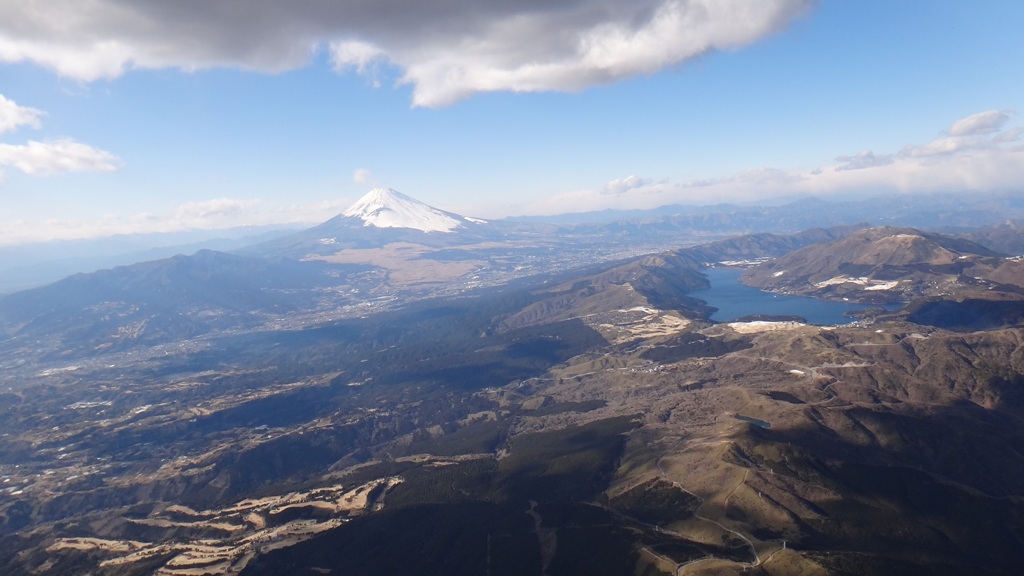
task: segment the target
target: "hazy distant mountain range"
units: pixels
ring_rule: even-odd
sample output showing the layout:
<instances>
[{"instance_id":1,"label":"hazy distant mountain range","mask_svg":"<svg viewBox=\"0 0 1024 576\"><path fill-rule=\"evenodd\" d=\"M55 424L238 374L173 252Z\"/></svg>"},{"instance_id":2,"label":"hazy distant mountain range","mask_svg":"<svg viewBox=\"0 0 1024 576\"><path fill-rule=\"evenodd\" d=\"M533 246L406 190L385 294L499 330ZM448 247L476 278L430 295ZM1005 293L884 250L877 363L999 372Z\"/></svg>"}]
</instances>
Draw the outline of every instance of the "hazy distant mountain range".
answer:
<instances>
[{"instance_id":1,"label":"hazy distant mountain range","mask_svg":"<svg viewBox=\"0 0 1024 576\"><path fill-rule=\"evenodd\" d=\"M857 199L800 198L789 202L758 205L715 204L709 205L672 204L649 210L610 210L549 216L516 217L509 220L577 225L584 224L601 224L624 221L629 222L667 221L679 224L685 221L697 228L708 230L718 227L729 228L735 233L737 225L745 231L763 231L786 232L818 226L822 227L867 222L877 225L907 226L933 230L947 230L982 227L1009 220L1021 220L1024 216L1024 201L1018 193L980 195L956 193L876 196L869 194Z\"/></svg>"},{"instance_id":2,"label":"hazy distant mountain range","mask_svg":"<svg viewBox=\"0 0 1024 576\"><path fill-rule=\"evenodd\" d=\"M89 240L71 240L0 247L0 295L50 283L71 275L185 254L191 254L203 249L229 252L296 231L293 227L273 226L222 230L198 230L179 233L162 233L125 235Z\"/></svg>"},{"instance_id":3,"label":"hazy distant mountain range","mask_svg":"<svg viewBox=\"0 0 1024 576\"><path fill-rule=\"evenodd\" d=\"M800 200L777 206L712 205L708 206L671 205L648 211L610 211L485 221L461 216L425 205L394 190L376 189L334 219L290 239L249 251L245 248L297 231L293 229L260 230L200 231L162 235L140 235L0 248L0 294L52 282L74 273L85 272L206 249L257 254L263 251L280 255L303 249L323 252L320 241L363 246L400 239L402 230L414 233L409 240L439 245L454 239L415 233L430 230L454 230L464 243L469 237L504 240L509 234L531 237L615 238L619 241L645 245L659 243L667 249L682 238L712 239L751 232L793 233L804 229L867 223L976 234L978 242L1006 253L1024 253L1017 227L1024 219L1024 201L1016 195L974 197L954 194L875 198L854 201ZM351 233L362 226L362 234Z\"/></svg>"}]
</instances>

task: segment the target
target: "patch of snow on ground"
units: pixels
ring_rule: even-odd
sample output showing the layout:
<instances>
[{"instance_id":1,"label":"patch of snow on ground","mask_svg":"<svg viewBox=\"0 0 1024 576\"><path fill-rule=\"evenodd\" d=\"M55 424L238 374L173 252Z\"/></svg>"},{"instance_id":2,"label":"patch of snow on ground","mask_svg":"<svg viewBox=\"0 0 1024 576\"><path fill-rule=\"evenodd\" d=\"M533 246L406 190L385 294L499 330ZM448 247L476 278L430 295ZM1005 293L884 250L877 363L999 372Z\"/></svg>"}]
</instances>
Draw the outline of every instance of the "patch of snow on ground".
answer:
<instances>
[{"instance_id":1,"label":"patch of snow on ground","mask_svg":"<svg viewBox=\"0 0 1024 576\"><path fill-rule=\"evenodd\" d=\"M772 260L770 257L761 257L759 258L735 260L729 260L717 262L716 266L731 267L743 267L743 268L760 264Z\"/></svg>"},{"instance_id":2,"label":"patch of snow on ground","mask_svg":"<svg viewBox=\"0 0 1024 576\"><path fill-rule=\"evenodd\" d=\"M889 290L896 287L899 283L899 281L892 281L879 284L875 284L870 286L865 286L864 290L872 291L885 290Z\"/></svg>"},{"instance_id":3,"label":"patch of snow on ground","mask_svg":"<svg viewBox=\"0 0 1024 576\"><path fill-rule=\"evenodd\" d=\"M898 285L899 281L883 281L875 280L865 277L853 278L845 276L838 276L830 279L814 283L815 287L819 288L823 288L834 285L847 284L853 284L863 286L865 290L888 290L894 288Z\"/></svg>"},{"instance_id":4,"label":"patch of snow on ground","mask_svg":"<svg viewBox=\"0 0 1024 576\"><path fill-rule=\"evenodd\" d=\"M738 333L746 334L765 332L769 331L793 329L806 326L804 323L789 321L753 321L749 322L733 322L726 324Z\"/></svg>"},{"instance_id":5,"label":"patch of snow on ground","mask_svg":"<svg viewBox=\"0 0 1024 576\"><path fill-rule=\"evenodd\" d=\"M839 276L827 280L815 283L815 286L819 288L823 288L828 286L847 283L853 281L849 277L843 276Z\"/></svg>"}]
</instances>

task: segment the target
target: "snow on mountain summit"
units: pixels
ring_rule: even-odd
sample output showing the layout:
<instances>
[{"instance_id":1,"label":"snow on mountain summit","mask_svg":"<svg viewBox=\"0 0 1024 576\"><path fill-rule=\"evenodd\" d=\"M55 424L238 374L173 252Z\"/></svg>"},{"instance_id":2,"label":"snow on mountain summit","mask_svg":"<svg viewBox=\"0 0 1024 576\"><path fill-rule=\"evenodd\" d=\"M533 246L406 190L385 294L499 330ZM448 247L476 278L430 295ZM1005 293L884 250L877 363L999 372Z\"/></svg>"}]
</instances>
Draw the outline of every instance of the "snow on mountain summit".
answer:
<instances>
[{"instance_id":1,"label":"snow on mountain summit","mask_svg":"<svg viewBox=\"0 0 1024 576\"><path fill-rule=\"evenodd\" d=\"M428 232L450 232L461 227L469 220L457 215L437 209L389 188L375 188L343 212L342 216L358 218L364 221L364 226L372 226L382 228L408 228Z\"/></svg>"}]
</instances>

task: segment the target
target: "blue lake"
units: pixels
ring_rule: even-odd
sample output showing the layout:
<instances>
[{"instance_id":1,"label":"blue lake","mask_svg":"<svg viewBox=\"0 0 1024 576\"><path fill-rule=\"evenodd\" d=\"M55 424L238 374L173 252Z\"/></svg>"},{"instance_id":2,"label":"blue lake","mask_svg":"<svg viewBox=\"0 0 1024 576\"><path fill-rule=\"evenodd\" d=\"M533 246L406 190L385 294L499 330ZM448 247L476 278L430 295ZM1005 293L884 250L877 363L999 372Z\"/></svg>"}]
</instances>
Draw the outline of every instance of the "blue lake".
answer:
<instances>
[{"instance_id":1,"label":"blue lake","mask_svg":"<svg viewBox=\"0 0 1024 576\"><path fill-rule=\"evenodd\" d=\"M787 295L777 295L744 285L738 281L743 270L734 268L709 268L702 271L707 275L711 285L711 289L692 292L690 295L705 301L719 310L710 317L714 321L725 322L732 321L745 316L758 315L783 316L799 316L805 318L808 323L818 325L830 325L847 324L855 320L843 315L848 311L865 309L871 306L825 301L807 297ZM886 308L895 309L899 306L890 307Z\"/></svg>"}]
</instances>

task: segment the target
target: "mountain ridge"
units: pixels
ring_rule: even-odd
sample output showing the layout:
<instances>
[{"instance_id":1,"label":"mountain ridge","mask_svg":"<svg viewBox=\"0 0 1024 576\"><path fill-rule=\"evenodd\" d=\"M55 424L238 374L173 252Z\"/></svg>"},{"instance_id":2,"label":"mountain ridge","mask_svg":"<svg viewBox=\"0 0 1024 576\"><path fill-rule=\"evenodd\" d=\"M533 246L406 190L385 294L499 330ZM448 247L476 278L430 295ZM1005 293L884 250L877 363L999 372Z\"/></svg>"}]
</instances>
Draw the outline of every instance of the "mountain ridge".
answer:
<instances>
[{"instance_id":1,"label":"mountain ridge","mask_svg":"<svg viewBox=\"0 0 1024 576\"><path fill-rule=\"evenodd\" d=\"M969 240L910 228L878 227L859 231L842 239L808 246L750 268L740 278L744 284L777 293L802 295L826 300L875 304L905 304L903 310L895 314L912 322L957 331L974 331L1020 325L1024 319L1024 269L1020 257L1006 256Z\"/></svg>"}]
</instances>

